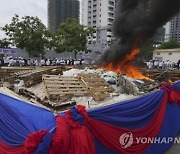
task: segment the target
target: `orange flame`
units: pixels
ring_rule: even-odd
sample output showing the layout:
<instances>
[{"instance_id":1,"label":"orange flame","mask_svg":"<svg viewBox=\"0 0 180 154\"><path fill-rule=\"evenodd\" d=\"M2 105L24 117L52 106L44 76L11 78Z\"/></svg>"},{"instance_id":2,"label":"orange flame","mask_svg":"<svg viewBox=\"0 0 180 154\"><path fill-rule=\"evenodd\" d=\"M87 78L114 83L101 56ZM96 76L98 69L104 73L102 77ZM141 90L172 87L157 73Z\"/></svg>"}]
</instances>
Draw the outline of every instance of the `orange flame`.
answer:
<instances>
[{"instance_id":1,"label":"orange flame","mask_svg":"<svg viewBox=\"0 0 180 154\"><path fill-rule=\"evenodd\" d=\"M138 46L139 42L139 40L136 40L135 45L134 43L133 48L131 52L132 53L130 53L124 57L122 61L118 62L112 62L108 64L101 67L102 68L106 70L107 71L112 71L116 73L125 74L126 74L126 76L137 79L141 79L152 80L147 76L143 75L137 67L133 66L130 62L135 58L138 53L139 55L140 49L135 47Z\"/></svg>"},{"instance_id":2,"label":"orange flame","mask_svg":"<svg viewBox=\"0 0 180 154\"><path fill-rule=\"evenodd\" d=\"M168 79L167 82L171 84L174 82L170 79Z\"/></svg>"}]
</instances>

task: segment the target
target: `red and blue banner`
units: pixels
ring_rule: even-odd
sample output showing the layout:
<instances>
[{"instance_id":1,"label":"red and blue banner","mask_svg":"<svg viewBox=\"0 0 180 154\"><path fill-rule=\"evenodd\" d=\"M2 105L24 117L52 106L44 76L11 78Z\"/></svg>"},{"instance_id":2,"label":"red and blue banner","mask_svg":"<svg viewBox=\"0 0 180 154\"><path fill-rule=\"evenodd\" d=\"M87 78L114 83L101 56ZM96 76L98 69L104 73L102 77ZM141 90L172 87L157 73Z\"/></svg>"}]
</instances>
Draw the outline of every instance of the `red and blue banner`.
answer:
<instances>
[{"instance_id":1,"label":"red and blue banner","mask_svg":"<svg viewBox=\"0 0 180 154\"><path fill-rule=\"evenodd\" d=\"M180 82L177 82L172 86L168 84L164 84L159 91L153 92L135 99L122 102L86 111L84 106L79 105L70 109L65 113L60 113L56 116L51 112L42 108L32 105L2 94L0 94L0 153L7 154L55 154L102 154L112 154L123 153L128 154L133 153L158 154L166 152L172 145L175 137L180 134L180 121L178 120L180 117Z\"/></svg>"}]
</instances>

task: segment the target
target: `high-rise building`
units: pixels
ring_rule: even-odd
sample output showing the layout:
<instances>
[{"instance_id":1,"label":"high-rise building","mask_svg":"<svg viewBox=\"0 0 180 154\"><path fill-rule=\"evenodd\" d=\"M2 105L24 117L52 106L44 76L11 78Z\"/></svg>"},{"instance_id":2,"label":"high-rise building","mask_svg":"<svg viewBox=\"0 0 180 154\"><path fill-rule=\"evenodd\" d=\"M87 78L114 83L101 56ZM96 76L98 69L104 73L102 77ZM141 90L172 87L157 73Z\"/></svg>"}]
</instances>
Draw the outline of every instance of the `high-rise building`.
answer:
<instances>
[{"instance_id":1,"label":"high-rise building","mask_svg":"<svg viewBox=\"0 0 180 154\"><path fill-rule=\"evenodd\" d=\"M140 18L144 19L142 18L146 19L147 15L148 17L151 11L152 6L153 8L152 4L153 6L153 1L141 0L138 5L138 9L140 9L142 17ZM160 26L162 27L159 27L156 31L155 35L151 38L150 37L151 42L152 40L154 44L160 44L164 42L165 40L165 30L164 26ZM144 24L143 26L143 21L145 20L142 20L140 26L142 26L143 29Z\"/></svg>"},{"instance_id":2,"label":"high-rise building","mask_svg":"<svg viewBox=\"0 0 180 154\"><path fill-rule=\"evenodd\" d=\"M48 0L48 26L49 30L53 31L54 33L59 27L61 22L65 22L68 17L71 18L75 18L79 19L79 8L80 8L79 4L79 0Z\"/></svg>"},{"instance_id":3,"label":"high-rise building","mask_svg":"<svg viewBox=\"0 0 180 154\"><path fill-rule=\"evenodd\" d=\"M170 39L171 41L175 41L180 43L180 11L170 22Z\"/></svg>"},{"instance_id":4,"label":"high-rise building","mask_svg":"<svg viewBox=\"0 0 180 154\"><path fill-rule=\"evenodd\" d=\"M115 15L115 10L116 0L82 0L81 9L81 24L92 27L96 30L96 34L95 32L93 38L89 39L89 45L93 45L94 46L99 45L104 47L105 49L108 45L108 42L110 42L112 38L112 30L111 30L113 22Z\"/></svg>"}]
</instances>

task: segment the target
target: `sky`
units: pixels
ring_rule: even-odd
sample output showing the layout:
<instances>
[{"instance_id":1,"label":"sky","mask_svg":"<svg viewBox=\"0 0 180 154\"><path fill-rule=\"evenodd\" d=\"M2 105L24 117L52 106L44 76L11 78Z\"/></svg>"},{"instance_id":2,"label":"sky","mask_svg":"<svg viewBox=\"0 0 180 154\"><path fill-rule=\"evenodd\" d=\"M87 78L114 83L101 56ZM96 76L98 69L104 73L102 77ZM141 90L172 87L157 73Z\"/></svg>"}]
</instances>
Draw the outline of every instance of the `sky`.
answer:
<instances>
[{"instance_id":1,"label":"sky","mask_svg":"<svg viewBox=\"0 0 180 154\"><path fill-rule=\"evenodd\" d=\"M47 27L47 0L0 0L0 27L2 27L6 24L9 24L16 13L17 14L20 16L20 18L25 16L27 15L36 17L34 16L37 16ZM0 33L0 39L4 38L5 36L1 30Z\"/></svg>"}]
</instances>

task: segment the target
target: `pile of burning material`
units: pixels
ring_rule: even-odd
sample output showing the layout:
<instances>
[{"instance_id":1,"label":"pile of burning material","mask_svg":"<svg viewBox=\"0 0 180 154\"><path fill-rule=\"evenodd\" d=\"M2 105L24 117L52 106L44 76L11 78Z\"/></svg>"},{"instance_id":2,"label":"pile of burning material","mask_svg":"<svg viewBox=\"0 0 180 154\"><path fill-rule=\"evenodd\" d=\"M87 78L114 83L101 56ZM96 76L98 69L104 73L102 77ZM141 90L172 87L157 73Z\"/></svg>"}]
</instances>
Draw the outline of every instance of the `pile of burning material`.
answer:
<instances>
[{"instance_id":1,"label":"pile of burning material","mask_svg":"<svg viewBox=\"0 0 180 154\"><path fill-rule=\"evenodd\" d=\"M169 82L171 83L180 80L180 71L178 70L170 70L152 69L144 69L143 72L144 74L148 74L148 78L149 76L150 80L145 79L141 80L133 79L126 77L128 76L122 75L118 75L117 78L117 84L120 85L120 84L124 86L125 91L135 95L151 92L151 91L159 89L160 86L165 82Z\"/></svg>"},{"instance_id":2,"label":"pile of burning material","mask_svg":"<svg viewBox=\"0 0 180 154\"><path fill-rule=\"evenodd\" d=\"M136 95L140 95L150 92L159 88L162 83L163 82L156 81L156 82L153 80L140 80L129 78L125 75L119 75L121 74L117 75L116 85L119 86L121 85L123 88L125 92L126 93Z\"/></svg>"},{"instance_id":3,"label":"pile of burning material","mask_svg":"<svg viewBox=\"0 0 180 154\"><path fill-rule=\"evenodd\" d=\"M175 81L180 80L180 71L178 70L156 70L150 71L144 70L143 74L140 69L136 67L133 61L140 51L139 47L141 43L142 40L139 36L132 45L132 49L131 52L127 53L120 61L115 61L109 62L107 61L99 67L107 71L112 71L120 75L117 76L117 80L116 81L117 85L122 85L126 93L137 95L144 93L150 92L160 87L161 84L169 80ZM103 58L107 58L105 54ZM144 75L144 74L148 74L149 75Z\"/></svg>"},{"instance_id":4,"label":"pile of burning material","mask_svg":"<svg viewBox=\"0 0 180 154\"><path fill-rule=\"evenodd\" d=\"M163 79L159 82L160 77L154 81L155 83L151 82L149 77L142 74L136 66L135 68L135 63L134 58L140 53L140 49L144 47L151 42L157 41L153 37L156 33L158 29L166 23L174 16L179 12L180 0L174 0L171 6L168 0L164 1L160 0L154 0L156 1L151 0L143 1L139 0L133 1L122 0L117 2L116 16L113 23L112 30L113 34L116 39L109 49L104 52L99 62L101 67L102 68L108 71L113 71L120 74L124 74L128 77L138 80L141 80L145 82L144 84L140 83L128 82L122 75L123 81L125 79L127 84L123 83L125 87L132 87L126 91L130 91L131 89L137 89L144 91L150 91L154 89L154 87L158 87L161 83L160 83ZM144 10L141 6L143 6ZM149 89L147 88L152 87ZM137 91L133 90L131 91Z\"/></svg>"},{"instance_id":5,"label":"pile of burning material","mask_svg":"<svg viewBox=\"0 0 180 154\"><path fill-rule=\"evenodd\" d=\"M124 89L125 92L129 94L137 95L145 92L149 92L150 90L145 89L147 88L143 88L145 83L151 84L151 78L143 74L132 62L136 56L138 53L139 55L140 49L136 47L138 47L140 42L141 42L140 39L137 39L133 45L132 50L130 53L125 56L122 60L117 62L118 61L111 62L101 66L101 68L107 71L112 71L118 74L116 81L116 85L118 86L121 85Z\"/></svg>"},{"instance_id":6,"label":"pile of burning material","mask_svg":"<svg viewBox=\"0 0 180 154\"><path fill-rule=\"evenodd\" d=\"M142 69L142 71L144 74L148 74L148 76L152 79L156 81L158 80L159 82L171 80L173 82L180 80L180 70L174 69L169 69L165 70L159 69L151 69L145 68L147 69Z\"/></svg>"},{"instance_id":7,"label":"pile of burning material","mask_svg":"<svg viewBox=\"0 0 180 154\"><path fill-rule=\"evenodd\" d=\"M139 69L133 65L132 61L139 52L140 50L136 48L133 48L131 52L132 53L127 54L122 61L118 62L114 62L101 66L101 68L107 71L111 71L115 72L120 75L117 75L116 84L117 86L121 85L124 89L125 92L130 94L137 95L150 92L160 87L163 83L168 81L171 82L175 81L180 80L180 71L178 70L166 70L144 69L141 73L140 69ZM143 75L146 74L148 75Z\"/></svg>"}]
</instances>

